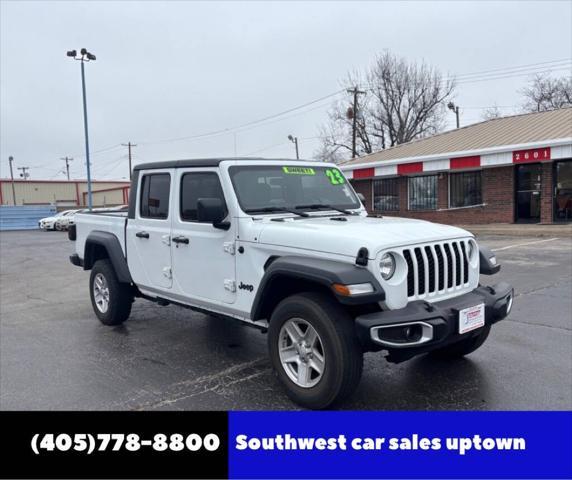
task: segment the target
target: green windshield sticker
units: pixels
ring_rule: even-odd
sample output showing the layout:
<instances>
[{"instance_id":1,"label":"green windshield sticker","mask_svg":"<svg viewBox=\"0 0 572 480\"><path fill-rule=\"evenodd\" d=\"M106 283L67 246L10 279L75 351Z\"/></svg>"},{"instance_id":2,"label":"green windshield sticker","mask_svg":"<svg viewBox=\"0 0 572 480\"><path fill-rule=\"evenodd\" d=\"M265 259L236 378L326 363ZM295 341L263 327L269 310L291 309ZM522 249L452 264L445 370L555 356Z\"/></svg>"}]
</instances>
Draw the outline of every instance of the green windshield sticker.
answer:
<instances>
[{"instance_id":1,"label":"green windshield sticker","mask_svg":"<svg viewBox=\"0 0 572 480\"><path fill-rule=\"evenodd\" d=\"M338 169L326 169L325 173L329 180L332 185L340 185L345 183L345 179L341 173Z\"/></svg>"},{"instance_id":2,"label":"green windshield sticker","mask_svg":"<svg viewBox=\"0 0 572 480\"><path fill-rule=\"evenodd\" d=\"M315 175L315 171L313 168L303 167L283 167L283 171L287 174L308 175Z\"/></svg>"}]
</instances>

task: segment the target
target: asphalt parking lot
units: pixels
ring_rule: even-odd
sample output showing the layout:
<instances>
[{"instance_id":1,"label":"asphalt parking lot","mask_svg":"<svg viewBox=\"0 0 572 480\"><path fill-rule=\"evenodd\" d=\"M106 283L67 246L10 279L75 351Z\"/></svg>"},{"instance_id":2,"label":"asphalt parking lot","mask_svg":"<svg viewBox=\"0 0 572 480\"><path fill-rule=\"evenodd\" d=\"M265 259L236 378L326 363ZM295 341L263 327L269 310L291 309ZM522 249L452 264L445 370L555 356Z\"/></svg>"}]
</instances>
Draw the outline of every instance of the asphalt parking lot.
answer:
<instances>
[{"instance_id":1,"label":"asphalt parking lot","mask_svg":"<svg viewBox=\"0 0 572 480\"><path fill-rule=\"evenodd\" d=\"M217 319L174 306L163 307L141 300L136 301L130 319L122 327L104 327L92 312L88 290L88 273L70 264L67 258L74 248L64 232L25 232L3 232L0 236L0 409L5 410L23 409L60 410L159 410L294 409L299 408L289 401L272 371L266 353L266 336L237 322ZM366 353L362 381L355 395L341 408L354 409L447 410L572 409L572 238L483 237L478 240L496 250L503 269L496 277L482 277L483 284L506 280L515 285L516 295L514 310L510 318L496 325L485 345L467 358L452 362L436 361L423 356L398 365L387 363L380 354Z\"/></svg>"}]
</instances>

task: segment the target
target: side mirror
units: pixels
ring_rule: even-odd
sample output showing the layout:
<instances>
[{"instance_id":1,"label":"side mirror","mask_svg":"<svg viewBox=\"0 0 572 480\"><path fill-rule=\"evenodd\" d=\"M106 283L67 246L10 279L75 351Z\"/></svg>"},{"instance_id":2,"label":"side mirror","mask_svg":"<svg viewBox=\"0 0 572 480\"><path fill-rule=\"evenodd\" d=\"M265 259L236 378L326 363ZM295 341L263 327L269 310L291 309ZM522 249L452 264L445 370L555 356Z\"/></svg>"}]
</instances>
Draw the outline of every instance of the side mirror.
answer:
<instances>
[{"instance_id":1,"label":"side mirror","mask_svg":"<svg viewBox=\"0 0 572 480\"><path fill-rule=\"evenodd\" d=\"M360 201L365 205L366 200L365 196L361 193L357 193L357 196Z\"/></svg>"},{"instance_id":2,"label":"side mirror","mask_svg":"<svg viewBox=\"0 0 572 480\"><path fill-rule=\"evenodd\" d=\"M197 204L197 221L206 223L209 222L216 228L226 230L230 229L230 222L226 221L223 221L227 214L227 211L223 200L219 198L214 197L212 198L199 198Z\"/></svg>"}]
</instances>

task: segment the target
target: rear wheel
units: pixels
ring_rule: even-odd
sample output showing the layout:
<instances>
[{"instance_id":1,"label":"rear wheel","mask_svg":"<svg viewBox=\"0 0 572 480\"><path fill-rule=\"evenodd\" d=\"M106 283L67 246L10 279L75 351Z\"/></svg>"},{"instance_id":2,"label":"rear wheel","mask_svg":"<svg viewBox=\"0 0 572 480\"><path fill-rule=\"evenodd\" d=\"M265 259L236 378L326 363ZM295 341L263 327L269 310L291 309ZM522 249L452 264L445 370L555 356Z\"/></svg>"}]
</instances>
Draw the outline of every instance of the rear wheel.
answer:
<instances>
[{"instance_id":1,"label":"rear wheel","mask_svg":"<svg viewBox=\"0 0 572 480\"><path fill-rule=\"evenodd\" d=\"M460 358L475 351L482 346L488 337L490 332L491 326L484 326L479 333L473 336L439 349L433 351L429 354L435 358L448 359Z\"/></svg>"},{"instance_id":2,"label":"rear wheel","mask_svg":"<svg viewBox=\"0 0 572 480\"><path fill-rule=\"evenodd\" d=\"M112 265L109 260L105 259L96 261L91 271L90 280L90 295L93 308L96 315L103 324L108 325L118 325L124 322L130 315L132 303L134 298L131 289L130 285L119 282Z\"/></svg>"},{"instance_id":3,"label":"rear wheel","mask_svg":"<svg viewBox=\"0 0 572 480\"><path fill-rule=\"evenodd\" d=\"M363 354L355 333L353 320L340 306L327 296L319 293L305 293L289 297L281 302L271 316L268 334L269 352L273 365L290 398L297 403L307 408L320 409L325 408L348 397L356 388L361 377L363 361Z\"/></svg>"}]
</instances>

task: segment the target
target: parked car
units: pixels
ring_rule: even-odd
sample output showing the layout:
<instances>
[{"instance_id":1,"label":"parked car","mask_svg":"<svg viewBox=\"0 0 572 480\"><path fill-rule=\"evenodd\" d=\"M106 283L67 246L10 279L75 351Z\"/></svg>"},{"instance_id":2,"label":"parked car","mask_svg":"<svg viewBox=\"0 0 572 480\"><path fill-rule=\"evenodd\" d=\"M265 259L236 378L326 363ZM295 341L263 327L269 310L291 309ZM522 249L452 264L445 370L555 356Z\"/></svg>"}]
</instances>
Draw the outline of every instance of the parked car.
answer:
<instances>
[{"instance_id":1,"label":"parked car","mask_svg":"<svg viewBox=\"0 0 572 480\"><path fill-rule=\"evenodd\" d=\"M61 230L61 223L59 224L57 223L68 216L78 211L76 210L67 210L58 213L55 215L50 217L46 217L39 220L38 224L40 229L47 230Z\"/></svg>"},{"instance_id":2,"label":"parked car","mask_svg":"<svg viewBox=\"0 0 572 480\"><path fill-rule=\"evenodd\" d=\"M514 296L512 286L505 282L487 286L480 285L479 274L492 275L500 270L493 252L477 243L470 231L419 220L390 217L370 219L351 185L335 164L297 161L214 159L141 164L134 168L128 211L78 213L68 236L77 243L70 262L90 272L89 291L95 315L106 325L119 325L129 317L134 299L139 298L165 305L172 303L215 316L238 320L267 333L270 360L288 394L296 402L308 408L325 408L344 399L354 391L361 378L364 352L387 352L385 359L396 364L427 352L446 360L468 355L484 344L493 325L510 315Z\"/></svg>"},{"instance_id":3,"label":"parked car","mask_svg":"<svg viewBox=\"0 0 572 480\"><path fill-rule=\"evenodd\" d=\"M74 224L74 220L75 214L82 210L70 210L66 211L66 215L62 215L58 217L55 223L55 229L59 231L67 231L70 225Z\"/></svg>"}]
</instances>

